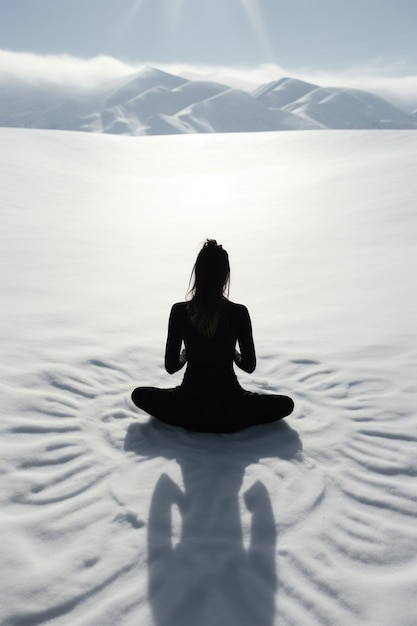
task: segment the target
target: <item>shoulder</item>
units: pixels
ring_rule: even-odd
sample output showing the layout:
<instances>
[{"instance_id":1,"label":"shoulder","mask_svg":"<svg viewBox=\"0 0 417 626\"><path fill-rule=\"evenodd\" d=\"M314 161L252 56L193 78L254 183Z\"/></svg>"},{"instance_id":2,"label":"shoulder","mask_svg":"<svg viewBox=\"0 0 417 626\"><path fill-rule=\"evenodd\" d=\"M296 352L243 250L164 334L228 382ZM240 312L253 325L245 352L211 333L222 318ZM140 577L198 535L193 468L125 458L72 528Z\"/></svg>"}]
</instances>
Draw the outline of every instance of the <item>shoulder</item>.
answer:
<instances>
[{"instance_id":1,"label":"shoulder","mask_svg":"<svg viewBox=\"0 0 417 626\"><path fill-rule=\"evenodd\" d=\"M186 322L187 316L187 302L182 302L180 303L175 303L171 308L169 319L168 323L169 333L179 333L183 332L184 326Z\"/></svg>"},{"instance_id":2,"label":"shoulder","mask_svg":"<svg viewBox=\"0 0 417 626\"><path fill-rule=\"evenodd\" d=\"M178 318L186 317L188 304L187 302L178 302L173 305L171 309L171 317Z\"/></svg>"},{"instance_id":3,"label":"shoulder","mask_svg":"<svg viewBox=\"0 0 417 626\"><path fill-rule=\"evenodd\" d=\"M233 312L240 313L248 313L248 310L246 306L242 304L236 303L229 300L228 301L228 305Z\"/></svg>"},{"instance_id":4,"label":"shoulder","mask_svg":"<svg viewBox=\"0 0 417 626\"><path fill-rule=\"evenodd\" d=\"M230 313L235 319L240 320L245 320L249 319L249 312L246 306L242 304L235 303L231 301L228 301L228 306Z\"/></svg>"}]
</instances>

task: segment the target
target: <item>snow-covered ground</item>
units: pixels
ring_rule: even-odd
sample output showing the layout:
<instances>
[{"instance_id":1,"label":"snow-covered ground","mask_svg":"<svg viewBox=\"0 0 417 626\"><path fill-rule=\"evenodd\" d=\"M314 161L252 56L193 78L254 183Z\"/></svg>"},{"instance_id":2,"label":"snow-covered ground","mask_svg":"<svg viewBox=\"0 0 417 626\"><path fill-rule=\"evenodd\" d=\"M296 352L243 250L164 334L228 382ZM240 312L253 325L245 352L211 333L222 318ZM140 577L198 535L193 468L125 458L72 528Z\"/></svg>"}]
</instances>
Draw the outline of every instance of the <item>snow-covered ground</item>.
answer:
<instances>
[{"instance_id":1,"label":"snow-covered ground","mask_svg":"<svg viewBox=\"0 0 417 626\"><path fill-rule=\"evenodd\" d=\"M415 626L417 611L417 492L416 363L417 134L409 131L331 131L133 138L53 131L0 129L0 186L1 393L0 623L4 626L153 626ZM297 409L286 421L231 435L192 434L160 425L133 407L128 396L135 385L178 385L182 374L171 377L162 369L167 319L172 303L183 299L196 253L205 237L214 237L229 250L232 269L231 298L249 306L259 361L254 375L238 375L246 389L292 394Z\"/></svg>"}]
</instances>

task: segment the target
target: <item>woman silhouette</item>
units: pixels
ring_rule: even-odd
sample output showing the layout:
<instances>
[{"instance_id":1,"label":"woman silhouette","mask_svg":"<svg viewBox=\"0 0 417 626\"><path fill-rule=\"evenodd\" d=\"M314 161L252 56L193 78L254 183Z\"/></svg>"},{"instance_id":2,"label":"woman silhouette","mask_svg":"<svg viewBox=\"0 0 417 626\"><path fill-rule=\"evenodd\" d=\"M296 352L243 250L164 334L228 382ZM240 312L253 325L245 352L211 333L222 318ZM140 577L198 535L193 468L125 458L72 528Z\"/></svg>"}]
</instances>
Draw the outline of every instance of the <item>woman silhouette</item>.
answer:
<instances>
[{"instance_id":1,"label":"woman silhouette","mask_svg":"<svg viewBox=\"0 0 417 626\"><path fill-rule=\"evenodd\" d=\"M254 425L276 421L290 414L295 405L289 396L260 394L247 391L240 386L233 368L233 362L248 374L255 370L256 361L250 317L246 307L228 300L230 273L228 254L215 240L207 239L197 257L193 270L193 283L189 292L192 298L188 301L174 304L170 312L165 358L165 368L171 375L187 365L181 386L169 389L160 389L152 387L139 387L132 392L132 399L135 405L165 423L195 431L222 433L233 432ZM238 343L240 353L235 349Z\"/></svg>"}]
</instances>

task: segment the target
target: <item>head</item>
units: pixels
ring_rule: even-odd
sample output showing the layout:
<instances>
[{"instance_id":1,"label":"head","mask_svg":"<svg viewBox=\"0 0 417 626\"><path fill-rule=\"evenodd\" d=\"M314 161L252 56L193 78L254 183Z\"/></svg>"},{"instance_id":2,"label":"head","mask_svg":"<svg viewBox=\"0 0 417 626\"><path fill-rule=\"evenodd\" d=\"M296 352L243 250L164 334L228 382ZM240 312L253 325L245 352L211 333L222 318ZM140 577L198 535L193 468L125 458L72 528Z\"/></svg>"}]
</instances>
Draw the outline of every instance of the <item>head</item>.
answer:
<instances>
[{"instance_id":1,"label":"head","mask_svg":"<svg viewBox=\"0 0 417 626\"><path fill-rule=\"evenodd\" d=\"M193 283L189 291L191 298L190 306L191 318L195 326L204 334L210 336L215 333L219 319L223 301L228 297L230 278L230 268L228 254L214 239L207 239L197 257L192 273Z\"/></svg>"},{"instance_id":2,"label":"head","mask_svg":"<svg viewBox=\"0 0 417 626\"><path fill-rule=\"evenodd\" d=\"M199 293L208 297L216 299L220 298L228 293L230 277L230 267L227 251L213 239L207 239L204 244L198 255L193 269L194 283L191 292L194 295Z\"/></svg>"}]
</instances>

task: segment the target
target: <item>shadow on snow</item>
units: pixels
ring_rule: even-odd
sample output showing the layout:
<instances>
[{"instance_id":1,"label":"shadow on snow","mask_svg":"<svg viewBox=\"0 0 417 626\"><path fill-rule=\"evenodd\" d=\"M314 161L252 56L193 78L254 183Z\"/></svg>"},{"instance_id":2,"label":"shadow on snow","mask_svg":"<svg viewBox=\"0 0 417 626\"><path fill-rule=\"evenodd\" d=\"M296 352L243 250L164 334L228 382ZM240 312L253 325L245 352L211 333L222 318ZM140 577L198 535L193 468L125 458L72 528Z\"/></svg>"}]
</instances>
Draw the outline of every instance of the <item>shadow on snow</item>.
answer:
<instances>
[{"instance_id":1,"label":"shadow on snow","mask_svg":"<svg viewBox=\"0 0 417 626\"><path fill-rule=\"evenodd\" d=\"M149 595L156 626L234 624L241 626L273 626L276 611L275 602L278 580L275 557L277 540L276 524L268 491L261 480L256 480L243 494L244 504L251 517L249 541L244 544L239 497L246 469L264 458L301 459L302 445L298 434L285 422L257 426L237 433L218 435L195 433L169 427L152 418L146 423L134 423L128 428L124 449L146 458L160 457L176 461L182 470L183 488L165 473L158 478L151 500L148 523L148 541ZM175 507L181 518L181 530L176 543L173 515Z\"/></svg>"}]
</instances>

